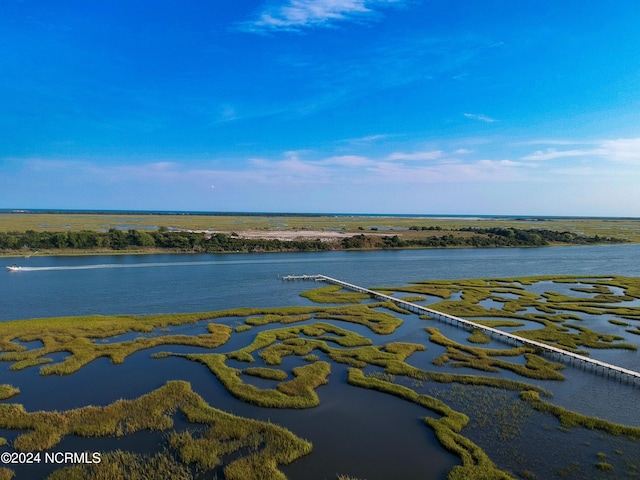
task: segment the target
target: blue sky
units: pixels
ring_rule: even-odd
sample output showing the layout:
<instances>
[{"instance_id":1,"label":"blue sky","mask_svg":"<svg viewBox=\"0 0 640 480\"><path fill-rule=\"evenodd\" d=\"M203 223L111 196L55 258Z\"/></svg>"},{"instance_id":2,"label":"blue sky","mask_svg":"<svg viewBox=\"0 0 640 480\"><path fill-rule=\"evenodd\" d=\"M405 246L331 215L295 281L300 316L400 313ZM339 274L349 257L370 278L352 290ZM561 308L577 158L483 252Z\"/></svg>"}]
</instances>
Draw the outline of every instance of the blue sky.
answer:
<instances>
[{"instance_id":1,"label":"blue sky","mask_svg":"<svg viewBox=\"0 0 640 480\"><path fill-rule=\"evenodd\" d=\"M37 208L303 212L640 216L640 1L620 0L607 5L597 1L425 0L155 0L88 2L84 0L0 0L0 208Z\"/></svg>"}]
</instances>

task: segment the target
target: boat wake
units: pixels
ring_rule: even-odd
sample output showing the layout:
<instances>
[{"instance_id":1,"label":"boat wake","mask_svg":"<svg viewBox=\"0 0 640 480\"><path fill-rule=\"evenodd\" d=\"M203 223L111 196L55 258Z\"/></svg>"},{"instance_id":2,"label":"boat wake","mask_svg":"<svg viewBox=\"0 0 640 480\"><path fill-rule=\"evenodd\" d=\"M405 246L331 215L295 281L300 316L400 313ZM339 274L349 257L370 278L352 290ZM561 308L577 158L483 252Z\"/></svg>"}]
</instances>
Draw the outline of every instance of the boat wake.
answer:
<instances>
[{"instance_id":1,"label":"boat wake","mask_svg":"<svg viewBox=\"0 0 640 480\"><path fill-rule=\"evenodd\" d=\"M68 266L57 266L31 267L20 266L16 271L24 272L47 271L81 270L106 269L131 268L144 268L159 267L182 266L194 266L213 265L219 262L168 262L164 263L147 263L125 264L98 264L90 265Z\"/></svg>"}]
</instances>

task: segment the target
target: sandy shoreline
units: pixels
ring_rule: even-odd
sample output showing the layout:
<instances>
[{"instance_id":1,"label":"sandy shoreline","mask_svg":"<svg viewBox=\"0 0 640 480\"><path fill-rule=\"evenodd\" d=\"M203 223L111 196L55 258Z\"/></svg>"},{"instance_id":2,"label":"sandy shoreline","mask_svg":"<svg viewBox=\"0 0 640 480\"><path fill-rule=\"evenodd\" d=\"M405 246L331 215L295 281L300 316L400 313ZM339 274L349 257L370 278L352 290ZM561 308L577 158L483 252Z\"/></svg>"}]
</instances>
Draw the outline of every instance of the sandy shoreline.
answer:
<instances>
[{"instance_id":1,"label":"sandy shoreline","mask_svg":"<svg viewBox=\"0 0 640 480\"><path fill-rule=\"evenodd\" d=\"M372 232L364 232L360 233L333 231L311 230L241 230L237 231L199 230L187 230L190 232L199 233L203 233L208 237L219 233L229 236L246 239L259 239L289 241L298 240L314 240L318 239L327 242L335 242L361 234L369 236L392 236L398 233Z\"/></svg>"}]
</instances>

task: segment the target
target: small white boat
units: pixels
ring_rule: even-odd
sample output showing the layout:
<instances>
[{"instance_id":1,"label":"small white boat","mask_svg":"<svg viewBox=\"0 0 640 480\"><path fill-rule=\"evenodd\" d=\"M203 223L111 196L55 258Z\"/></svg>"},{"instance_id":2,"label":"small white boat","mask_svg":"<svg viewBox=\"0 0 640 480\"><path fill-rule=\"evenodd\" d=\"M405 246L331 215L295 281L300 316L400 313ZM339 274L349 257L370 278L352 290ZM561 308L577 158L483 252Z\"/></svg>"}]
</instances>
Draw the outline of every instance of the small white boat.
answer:
<instances>
[{"instance_id":1,"label":"small white boat","mask_svg":"<svg viewBox=\"0 0 640 480\"><path fill-rule=\"evenodd\" d=\"M23 268L15 264L5 267L10 271L19 271Z\"/></svg>"}]
</instances>

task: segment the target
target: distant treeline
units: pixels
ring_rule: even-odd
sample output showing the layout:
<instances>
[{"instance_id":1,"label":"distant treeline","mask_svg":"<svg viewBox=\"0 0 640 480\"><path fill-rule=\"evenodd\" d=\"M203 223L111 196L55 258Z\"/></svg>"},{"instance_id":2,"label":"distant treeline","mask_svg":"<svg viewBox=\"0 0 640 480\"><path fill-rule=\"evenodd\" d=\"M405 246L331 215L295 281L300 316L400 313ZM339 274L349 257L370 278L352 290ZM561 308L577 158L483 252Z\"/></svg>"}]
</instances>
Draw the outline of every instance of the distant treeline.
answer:
<instances>
[{"instance_id":1,"label":"distant treeline","mask_svg":"<svg viewBox=\"0 0 640 480\"><path fill-rule=\"evenodd\" d=\"M132 250L159 249L189 252L211 253L217 252L302 251L315 251L330 250L331 246L319 240L303 240L283 241L275 239L243 239L235 235L216 234L208 235L199 232L181 231L173 231L163 227L152 231L144 231L132 229L125 231L113 228L105 232L88 231L37 232L30 230L23 232L0 232L0 250L19 250L27 248L31 250L71 249L76 250Z\"/></svg>"},{"instance_id":2,"label":"distant treeline","mask_svg":"<svg viewBox=\"0 0 640 480\"><path fill-rule=\"evenodd\" d=\"M403 239L397 235L385 236L359 234L332 243L314 239L284 241L275 239L245 239L233 234L206 234L198 232L174 231L162 227L158 230L144 231L132 229L125 231L113 228L105 232L85 231L38 232L31 230L24 232L0 232L0 251L75 249L76 250L132 250L157 249L202 253L231 252L319 251L341 249L439 248L454 247L506 247L545 246L553 243L572 244L623 243L621 239L547 230L504 228L464 228L446 233L437 227L427 230L438 230L438 234L422 238Z\"/></svg>"},{"instance_id":3,"label":"distant treeline","mask_svg":"<svg viewBox=\"0 0 640 480\"><path fill-rule=\"evenodd\" d=\"M625 240L611 237L589 236L568 232L561 232L549 230L505 228L482 228L466 227L455 230L451 233L435 235L416 239L403 239L398 236L374 237L366 236L361 234L342 241L344 248L412 248L481 247L511 247L544 246L555 244L566 244L579 245L613 243L625 243ZM424 230L442 231L441 227L411 227L410 230ZM472 234L456 235L455 232L468 232Z\"/></svg>"}]
</instances>

